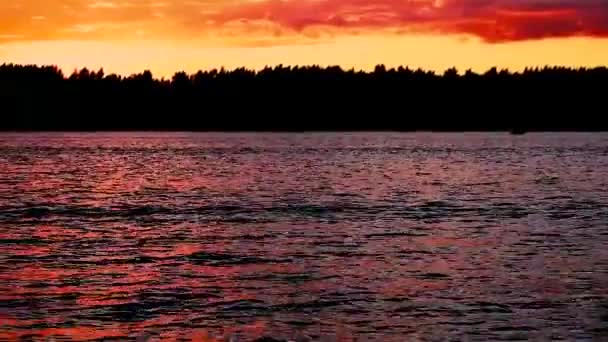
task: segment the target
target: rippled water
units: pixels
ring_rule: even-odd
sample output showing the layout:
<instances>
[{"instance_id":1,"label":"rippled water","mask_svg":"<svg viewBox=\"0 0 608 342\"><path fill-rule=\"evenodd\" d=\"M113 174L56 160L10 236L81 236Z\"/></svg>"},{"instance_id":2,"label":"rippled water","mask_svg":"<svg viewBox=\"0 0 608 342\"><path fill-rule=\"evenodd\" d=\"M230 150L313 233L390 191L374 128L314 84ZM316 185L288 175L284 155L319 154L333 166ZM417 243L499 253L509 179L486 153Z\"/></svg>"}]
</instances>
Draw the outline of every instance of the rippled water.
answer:
<instances>
[{"instance_id":1,"label":"rippled water","mask_svg":"<svg viewBox=\"0 0 608 342\"><path fill-rule=\"evenodd\" d=\"M0 340L33 339L68 336L74 339L133 339L147 332L152 338L209 340L215 335L239 336L245 341L259 337L357 340L413 341L533 339L600 340L608 335L608 134L422 134L207 134L119 133L111 134L0 134Z\"/></svg>"}]
</instances>

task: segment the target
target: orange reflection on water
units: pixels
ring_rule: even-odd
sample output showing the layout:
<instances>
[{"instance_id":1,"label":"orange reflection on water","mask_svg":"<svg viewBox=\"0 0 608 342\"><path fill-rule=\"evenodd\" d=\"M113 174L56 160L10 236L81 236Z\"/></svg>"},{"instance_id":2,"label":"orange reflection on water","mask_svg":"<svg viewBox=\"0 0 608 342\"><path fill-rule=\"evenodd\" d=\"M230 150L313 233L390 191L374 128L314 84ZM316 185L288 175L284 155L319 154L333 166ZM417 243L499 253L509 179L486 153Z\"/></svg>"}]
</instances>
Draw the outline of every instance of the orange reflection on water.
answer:
<instances>
[{"instance_id":1,"label":"orange reflection on water","mask_svg":"<svg viewBox=\"0 0 608 342\"><path fill-rule=\"evenodd\" d=\"M203 247L199 244L193 243L179 243L179 242L171 246L142 246L140 249L140 253L144 256L152 257L157 258L168 258L180 256L187 256L202 251Z\"/></svg>"},{"instance_id":2,"label":"orange reflection on water","mask_svg":"<svg viewBox=\"0 0 608 342\"><path fill-rule=\"evenodd\" d=\"M570 171L559 173L561 184L538 184L517 170L523 157L517 152L510 152L511 164L491 150L470 149L452 136L442 137L448 142L427 142L419 136L388 138L383 135L352 135L337 142L332 135L306 135L269 135L270 147L257 137L218 139L232 148L224 150L211 148L207 135L196 135L191 146L174 137L130 139L112 134L65 141L58 138L38 141L39 145L53 144L64 156L26 149L30 159L39 159L31 169L24 163L13 171L24 178L0 175L0 187L15 201L2 203L0 236L9 245L0 279L0 299L8 302L0 339L15 340L29 333L44 336L72 335L73 340L150 335L152 339L219 340L233 332L251 337L300 329L319 335L333 329L340 322L348 322L365 337L378 337L385 331L432 340L436 333L467 333L477 323L486 340L512 336L491 330L500 324L513 325L532 315L530 329L543 329L545 311L559 314L569 334L573 313L595 313L589 294L599 298L606 294L605 275L598 271L607 264L601 228L603 194L595 194ZM538 310L517 310L517 302L540 299L545 302L562 301ZM587 201L583 207L565 196L546 198L566 188ZM597 158L588 158L594 170L605 170ZM493 145L504 151L504 140L476 143ZM450 318L434 304L455 313ZM550 217L571 212L574 217ZM575 307L569 307L571 298L577 299Z\"/></svg>"},{"instance_id":3,"label":"orange reflection on water","mask_svg":"<svg viewBox=\"0 0 608 342\"><path fill-rule=\"evenodd\" d=\"M0 275L0 279L19 279L25 281L35 282L46 281L50 281L54 282L73 277L82 272L81 270L75 269L46 268L38 264L32 263L28 265L14 270L9 274Z\"/></svg>"},{"instance_id":4,"label":"orange reflection on water","mask_svg":"<svg viewBox=\"0 0 608 342\"><path fill-rule=\"evenodd\" d=\"M62 328L49 328L37 329L33 335L47 342L51 338L61 340L78 341L87 340L115 338L124 337L125 330L118 328L114 328L105 326L101 327L94 327L78 326L80 327ZM25 330L19 330L21 331L0 332L0 340L5 341L22 341L25 336L31 336L33 332Z\"/></svg>"}]
</instances>

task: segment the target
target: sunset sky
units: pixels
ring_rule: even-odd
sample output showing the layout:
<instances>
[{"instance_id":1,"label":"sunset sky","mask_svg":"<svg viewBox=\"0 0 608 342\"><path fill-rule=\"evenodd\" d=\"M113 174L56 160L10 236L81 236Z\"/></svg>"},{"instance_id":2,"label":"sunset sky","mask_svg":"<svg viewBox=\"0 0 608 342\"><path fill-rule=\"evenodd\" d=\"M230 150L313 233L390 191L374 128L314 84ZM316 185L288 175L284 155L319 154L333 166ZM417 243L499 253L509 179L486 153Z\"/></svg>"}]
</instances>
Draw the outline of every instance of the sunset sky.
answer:
<instances>
[{"instance_id":1,"label":"sunset sky","mask_svg":"<svg viewBox=\"0 0 608 342\"><path fill-rule=\"evenodd\" d=\"M484 70L494 65L514 69L543 65L594 66L608 64L608 0L1 0L0 5L0 62L56 64L70 72L77 67L103 68L108 72L127 74L150 68L157 76L168 76L177 70L191 71L224 66L228 68L243 66L254 68L278 64L338 64L367 70L380 62L390 66L407 65L441 71L452 66L464 69Z\"/></svg>"}]
</instances>

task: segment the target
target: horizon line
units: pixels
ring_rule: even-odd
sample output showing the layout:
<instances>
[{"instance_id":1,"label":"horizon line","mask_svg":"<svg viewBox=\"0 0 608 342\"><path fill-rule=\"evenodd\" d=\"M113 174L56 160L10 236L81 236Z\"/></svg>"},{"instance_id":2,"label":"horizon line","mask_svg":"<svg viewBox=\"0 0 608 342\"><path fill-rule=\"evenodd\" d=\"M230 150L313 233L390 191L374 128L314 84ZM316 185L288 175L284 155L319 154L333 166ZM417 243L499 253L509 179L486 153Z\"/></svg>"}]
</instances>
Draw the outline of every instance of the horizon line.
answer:
<instances>
[{"instance_id":1,"label":"horizon line","mask_svg":"<svg viewBox=\"0 0 608 342\"><path fill-rule=\"evenodd\" d=\"M514 68L495 66L487 68L483 71L476 71L471 67L465 69L454 66L439 70L430 68L414 67L407 64L393 65L388 65L383 63L379 63L370 68L362 68L348 67L338 64L287 64L280 63L276 64L269 64L259 68L243 66L230 68L230 67L223 66L208 68L201 68L195 71L188 72L184 69L177 69L173 72L172 76L179 74L185 74L190 77L199 73L222 72L229 73L237 71L245 71L257 73L265 70L288 69L290 70L311 68L330 69L338 68L344 72L350 72L368 74L373 74L379 68L384 68L384 72L395 72L402 71L423 72L427 74L442 75L450 71L454 71L460 76L470 73L478 75L483 75L492 71L501 72L508 72L509 74L516 75L528 71L538 71L554 69L560 69L572 71L586 71L602 69L608 69L608 64L600 64L593 66L575 66L555 64L533 65L526 66L522 68ZM115 75L127 78L132 76L141 75L148 72L152 75L155 80L166 80L166 76L158 78L154 77L155 72L149 68L145 68L138 72L130 73L120 73L112 72L105 74L105 67L96 67L84 66L79 68L75 68L70 72L64 68L57 64L43 64L29 63L23 64L4 61L0 65L0 67L20 67L53 68L60 72L66 78L78 72L85 71L96 73L103 71L105 76Z\"/></svg>"}]
</instances>

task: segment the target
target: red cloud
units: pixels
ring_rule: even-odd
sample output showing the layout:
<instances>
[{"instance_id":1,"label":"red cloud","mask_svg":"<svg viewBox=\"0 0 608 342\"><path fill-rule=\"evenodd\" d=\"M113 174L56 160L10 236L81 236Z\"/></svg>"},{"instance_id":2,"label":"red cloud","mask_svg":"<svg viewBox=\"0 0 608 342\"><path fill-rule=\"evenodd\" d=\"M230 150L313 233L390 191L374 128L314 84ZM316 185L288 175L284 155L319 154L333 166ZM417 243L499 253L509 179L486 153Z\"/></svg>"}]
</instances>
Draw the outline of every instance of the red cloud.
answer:
<instances>
[{"instance_id":1,"label":"red cloud","mask_svg":"<svg viewBox=\"0 0 608 342\"><path fill-rule=\"evenodd\" d=\"M225 9L212 18L218 26L234 22L264 21L273 23L283 28L298 31L313 27L324 27L332 29L396 29L403 31L471 34L490 42L498 42L557 37L580 36L608 37L608 0L259 0Z\"/></svg>"}]
</instances>

